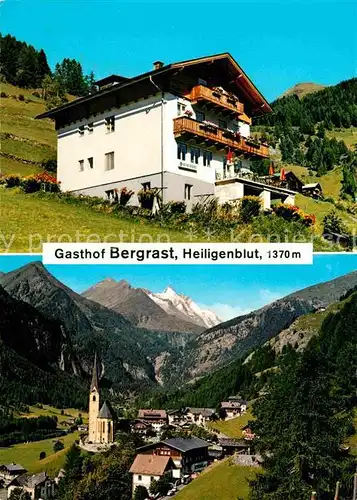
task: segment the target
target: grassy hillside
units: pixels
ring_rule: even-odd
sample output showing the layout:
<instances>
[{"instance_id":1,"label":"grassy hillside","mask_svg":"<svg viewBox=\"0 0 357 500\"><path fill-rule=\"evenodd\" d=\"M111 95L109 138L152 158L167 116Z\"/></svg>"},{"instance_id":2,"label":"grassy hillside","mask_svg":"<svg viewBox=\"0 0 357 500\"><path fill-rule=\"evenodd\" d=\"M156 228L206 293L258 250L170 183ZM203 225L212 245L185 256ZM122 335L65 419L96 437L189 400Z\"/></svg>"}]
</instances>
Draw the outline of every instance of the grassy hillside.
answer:
<instances>
[{"instance_id":1,"label":"grassy hillside","mask_svg":"<svg viewBox=\"0 0 357 500\"><path fill-rule=\"evenodd\" d=\"M65 455L69 448L75 441L79 439L79 433L77 432L58 438L15 445L7 448L0 448L0 463L9 463L14 462L19 463L27 469L31 473L46 471L49 475L54 476L64 464ZM65 446L64 449L56 453L53 452L53 445L58 439L62 441ZM42 460L39 460L39 455L43 450L46 454L46 458Z\"/></svg>"},{"instance_id":2,"label":"grassy hillside","mask_svg":"<svg viewBox=\"0 0 357 500\"><path fill-rule=\"evenodd\" d=\"M41 407L35 406L29 406L29 413L22 413L17 415L18 417L25 418L33 418L41 416L57 417L58 421L58 427L61 428L63 427L63 423L70 418L77 418L80 412L82 416L83 423L88 424L88 413L86 412L71 408L63 409L64 414L61 414L61 410L57 408L47 405L41 405Z\"/></svg>"},{"instance_id":3,"label":"grassy hillside","mask_svg":"<svg viewBox=\"0 0 357 500\"><path fill-rule=\"evenodd\" d=\"M300 98L308 94L324 89L327 86L319 84L318 84L311 82L305 82L303 83L299 83L295 85L289 89L284 92L280 97L295 95L299 97Z\"/></svg>"},{"instance_id":4,"label":"grassy hillside","mask_svg":"<svg viewBox=\"0 0 357 500\"><path fill-rule=\"evenodd\" d=\"M222 462L215 463L206 470L196 479L187 486L176 495L177 500L223 500L248 499L249 488L248 481L253 478L259 469L250 467L244 467L235 465L230 457Z\"/></svg>"},{"instance_id":5,"label":"grassy hillside","mask_svg":"<svg viewBox=\"0 0 357 500\"><path fill-rule=\"evenodd\" d=\"M0 219L6 220L6 229L5 234L8 242L13 237L10 252L42 252L42 241L59 241L62 236L66 242L86 242L91 235L93 241L103 241L104 236L109 235L106 242L119 242L122 236L123 241L129 242L148 241L148 235L154 241L160 241L159 235L167 235L171 242L185 241L185 235L178 231L164 229L157 225L131 220L124 219L103 213L97 213L86 207L80 207L62 203L54 198L42 199L34 195L27 195L12 189L0 189ZM2 239L0 245L0 252L6 250ZM33 244L31 247L31 233L33 237ZM162 238L162 242L168 241Z\"/></svg>"},{"instance_id":6,"label":"grassy hillside","mask_svg":"<svg viewBox=\"0 0 357 500\"><path fill-rule=\"evenodd\" d=\"M252 414L251 409L248 409L246 413L236 418L230 420L224 421L218 421L209 423L208 425L210 429L218 431L223 434L224 434L228 437L242 439L242 428L247 425L249 421L253 419L253 415Z\"/></svg>"},{"instance_id":7,"label":"grassy hillside","mask_svg":"<svg viewBox=\"0 0 357 500\"><path fill-rule=\"evenodd\" d=\"M35 116L40 113L45 111L45 105L42 99L33 95L33 90L19 88L6 83L1 83L0 88L2 92L8 97L1 97L0 118L1 127L0 132L1 145L0 162L0 169L2 173L18 173L22 175L26 175L40 170L40 163L45 160L56 157L56 135L54 125L51 120L35 120ZM22 95L25 100L20 100Z\"/></svg>"}]
</instances>

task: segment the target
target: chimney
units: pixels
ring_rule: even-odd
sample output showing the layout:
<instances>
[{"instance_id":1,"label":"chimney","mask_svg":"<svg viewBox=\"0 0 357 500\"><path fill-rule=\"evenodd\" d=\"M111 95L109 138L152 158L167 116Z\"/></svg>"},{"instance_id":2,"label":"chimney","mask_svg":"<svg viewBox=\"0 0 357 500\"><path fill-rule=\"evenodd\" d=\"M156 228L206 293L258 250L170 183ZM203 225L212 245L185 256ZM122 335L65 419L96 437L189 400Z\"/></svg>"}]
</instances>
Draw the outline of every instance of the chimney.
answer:
<instances>
[{"instance_id":1,"label":"chimney","mask_svg":"<svg viewBox=\"0 0 357 500\"><path fill-rule=\"evenodd\" d=\"M156 70L161 69L164 65L165 64L161 61L155 61L154 63L153 61L154 70Z\"/></svg>"}]
</instances>

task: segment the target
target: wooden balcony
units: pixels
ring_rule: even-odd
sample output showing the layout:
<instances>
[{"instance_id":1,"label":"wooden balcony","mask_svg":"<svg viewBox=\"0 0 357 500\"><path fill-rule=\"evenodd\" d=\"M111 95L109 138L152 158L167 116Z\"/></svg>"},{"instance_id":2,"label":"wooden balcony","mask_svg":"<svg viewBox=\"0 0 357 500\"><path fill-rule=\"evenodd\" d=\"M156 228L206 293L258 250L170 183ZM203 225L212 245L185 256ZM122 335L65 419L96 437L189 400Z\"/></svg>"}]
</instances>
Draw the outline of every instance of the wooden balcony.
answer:
<instances>
[{"instance_id":1,"label":"wooden balcony","mask_svg":"<svg viewBox=\"0 0 357 500\"><path fill-rule=\"evenodd\" d=\"M204 101L208 104L209 103L212 107L216 107L234 114L243 115L244 113L244 105L240 102L233 96L227 93L215 90L202 85L194 86L189 94L185 96L194 103L200 101Z\"/></svg>"},{"instance_id":2,"label":"wooden balcony","mask_svg":"<svg viewBox=\"0 0 357 500\"><path fill-rule=\"evenodd\" d=\"M199 122L191 118L185 117L179 117L174 119L174 134L176 138L181 137L190 139L194 138L197 143L204 142L208 145L213 145L217 147L217 149L222 149L226 147L239 152L248 156L257 156L265 158L269 158L269 150L268 146L257 144L250 140L228 131L203 122Z\"/></svg>"}]
</instances>

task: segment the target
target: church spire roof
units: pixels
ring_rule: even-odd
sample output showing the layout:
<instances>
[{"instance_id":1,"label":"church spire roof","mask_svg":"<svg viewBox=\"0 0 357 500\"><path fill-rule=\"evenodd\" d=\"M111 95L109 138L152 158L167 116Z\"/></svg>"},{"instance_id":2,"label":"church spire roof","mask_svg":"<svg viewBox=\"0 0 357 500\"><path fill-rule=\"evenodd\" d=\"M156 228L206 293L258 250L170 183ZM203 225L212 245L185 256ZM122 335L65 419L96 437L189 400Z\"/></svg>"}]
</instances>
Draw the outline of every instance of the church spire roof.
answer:
<instances>
[{"instance_id":1,"label":"church spire roof","mask_svg":"<svg viewBox=\"0 0 357 500\"><path fill-rule=\"evenodd\" d=\"M108 406L106 401L105 401L99 413L99 418L111 419L113 418L110 410Z\"/></svg>"},{"instance_id":2,"label":"church spire roof","mask_svg":"<svg viewBox=\"0 0 357 500\"><path fill-rule=\"evenodd\" d=\"M98 391L99 391L99 383L98 372L97 357L97 353L95 353L94 363L93 368L92 375L92 379L90 388L91 392L94 388Z\"/></svg>"}]
</instances>

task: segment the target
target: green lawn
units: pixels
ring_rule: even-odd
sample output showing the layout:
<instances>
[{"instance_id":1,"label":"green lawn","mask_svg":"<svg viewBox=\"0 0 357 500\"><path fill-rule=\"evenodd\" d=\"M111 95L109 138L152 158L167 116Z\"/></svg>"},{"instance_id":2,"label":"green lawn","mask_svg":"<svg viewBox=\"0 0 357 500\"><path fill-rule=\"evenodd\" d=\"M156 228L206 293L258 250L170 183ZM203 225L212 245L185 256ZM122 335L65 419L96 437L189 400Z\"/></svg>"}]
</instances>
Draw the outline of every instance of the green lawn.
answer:
<instances>
[{"instance_id":1,"label":"green lawn","mask_svg":"<svg viewBox=\"0 0 357 500\"><path fill-rule=\"evenodd\" d=\"M355 229L357 221L352 215L344 211L336 209L332 203L327 202L318 200L298 194L296 196L296 205L302 210L307 213L316 215L316 223L315 228L321 233L323 229L323 219L326 214L332 210L335 210L345 223L351 230Z\"/></svg>"},{"instance_id":2,"label":"green lawn","mask_svg":"<svg viewBox=\"0 0 357 500\"><path fill-rule=\"evenodd\" d=\"M254 478L259 469L250 467L235 466L230 458L221 462L215 463L203 472L194 480L176 495L177 500L225 500L248 499L249 487L247 480Z\"/></svg>"},{"instance_id":3,"label":"green lawn","mask_svg":"<svg viewBox=\"0 0 357 500\"><path fill-rule=\"evenodd\" d=\"M23 89L7 84L1 83L0 87L2 92L5 92L8 97L1 98L0 113L0 125L1 153L15 155L17 159L9 159L4 156L0 156L0 172L7 174L11 173L15 174L26 175L39 171L39 167L35 165L27 164L21 161L22 159L35 161L39 163L50 158L56 158L56 134L53 122L50 120L36 120L35 116L40 113L44 112L46 108L43 100L32 95L33 90L29 89ZM20 101L18 98L21 93L25 97L25 101ZM10 138L7 134L11 134Z\"/></svg>"},{"instance_id":4,"label":"green lawn","mask_svg":"<svg viewBox=\"0 0 357 500\"><path fill-rule=\"evenodd\" d=\"M217 430L222 433L229 437L234 438L242 438L242 429L248 422L254 418L251 412L251 409L248 409L247 412L239 417L230 420L222 421L211 422L207 425L213 430Z\"/></svg>"},{"instance_id":5,"label":"green lawn","mask_svg":"<svg viewBox=\"0 0 357 500\"><path fill-rule=\"evenodd\" d=\"M56 408L48 405L42 405L42 408L37 406L29 406L29 413L21 413L16 416L20 417L31 418L35 417L44 416L56 416L58 419L58 427L62 429L62 422L66 421L69 417L77 418L80 412L84 423L88 423L88 413L84 411L71 408L63 409L64 415L61 414L61 409Z\"/></svg>"},{"instance_id":6,"label":"green lawn","mask_svg":"<svg viewBox=\"0 0 357 500\"><path fill-rule=\"evenodd\" d=\"M48 241L79 242L103 242L105 237L107 242L118 242L122 240L128 242L164 242L168 241L172 242L189 241L189 236L180 232L141 221L131 221L108 214L97 212L88 208L64 203L55 198L51 199L42 199L34 195L28 195L14 189L0 188L0 230L5 236L6 242L13 241L8 252L42 252L42 242ZM0 251L5 252L7 244L0 238Z\"/></svg>"},{"instance_id":7,"label":"green lawn","mask_svg":"<svg viewBox=\"0 0 357 500\"><path fill-rule=\"evenodd\" d=\"M69 448L75 441L79 439L79 433L76 432L60 438L49 439L41 441L27 443L15 445L7 448L0 448L0 464L4 464L12 462L20 463L24 467L31 473L35 473L45 471L50 475L55 475L64 463L65 455ZM53 443L59 439L65 444L65 448L59 452L55 453L53 451ZM43 460L39 460L39 456L42 451L46 452L47 457Z\"/></svg>"},{"instance_id":8,"label":"green lawn","mask_svg":"<svg viewBox=\"0 0 357 500\"><path fill-rule=\"evenodd\" d=\"M354 145L357 144L357 127L351 127L347 129L340 128L342 129L337 129L330 131L326 131L327 136L331 138L334 137L338 140L343 140L346 144L348 147L353 148Z\"/></svg>"},{"instance_id":9,"label":"green lawn","mask_svg":"<svg viewBox=\"0 0 357 500\"><path fill-rule=\"evenodd\" d=\"M284 167L286 171L291 171L298 177L306 184L318 182L320 183L325 197L331 197L337 200L340 196L340 192L342 184L342 171L341 167L337 167L330 171L326 174L320 177L313 175L309 175L309 170L305 167L289 164Z\"/></svg>"}]
</instances>

